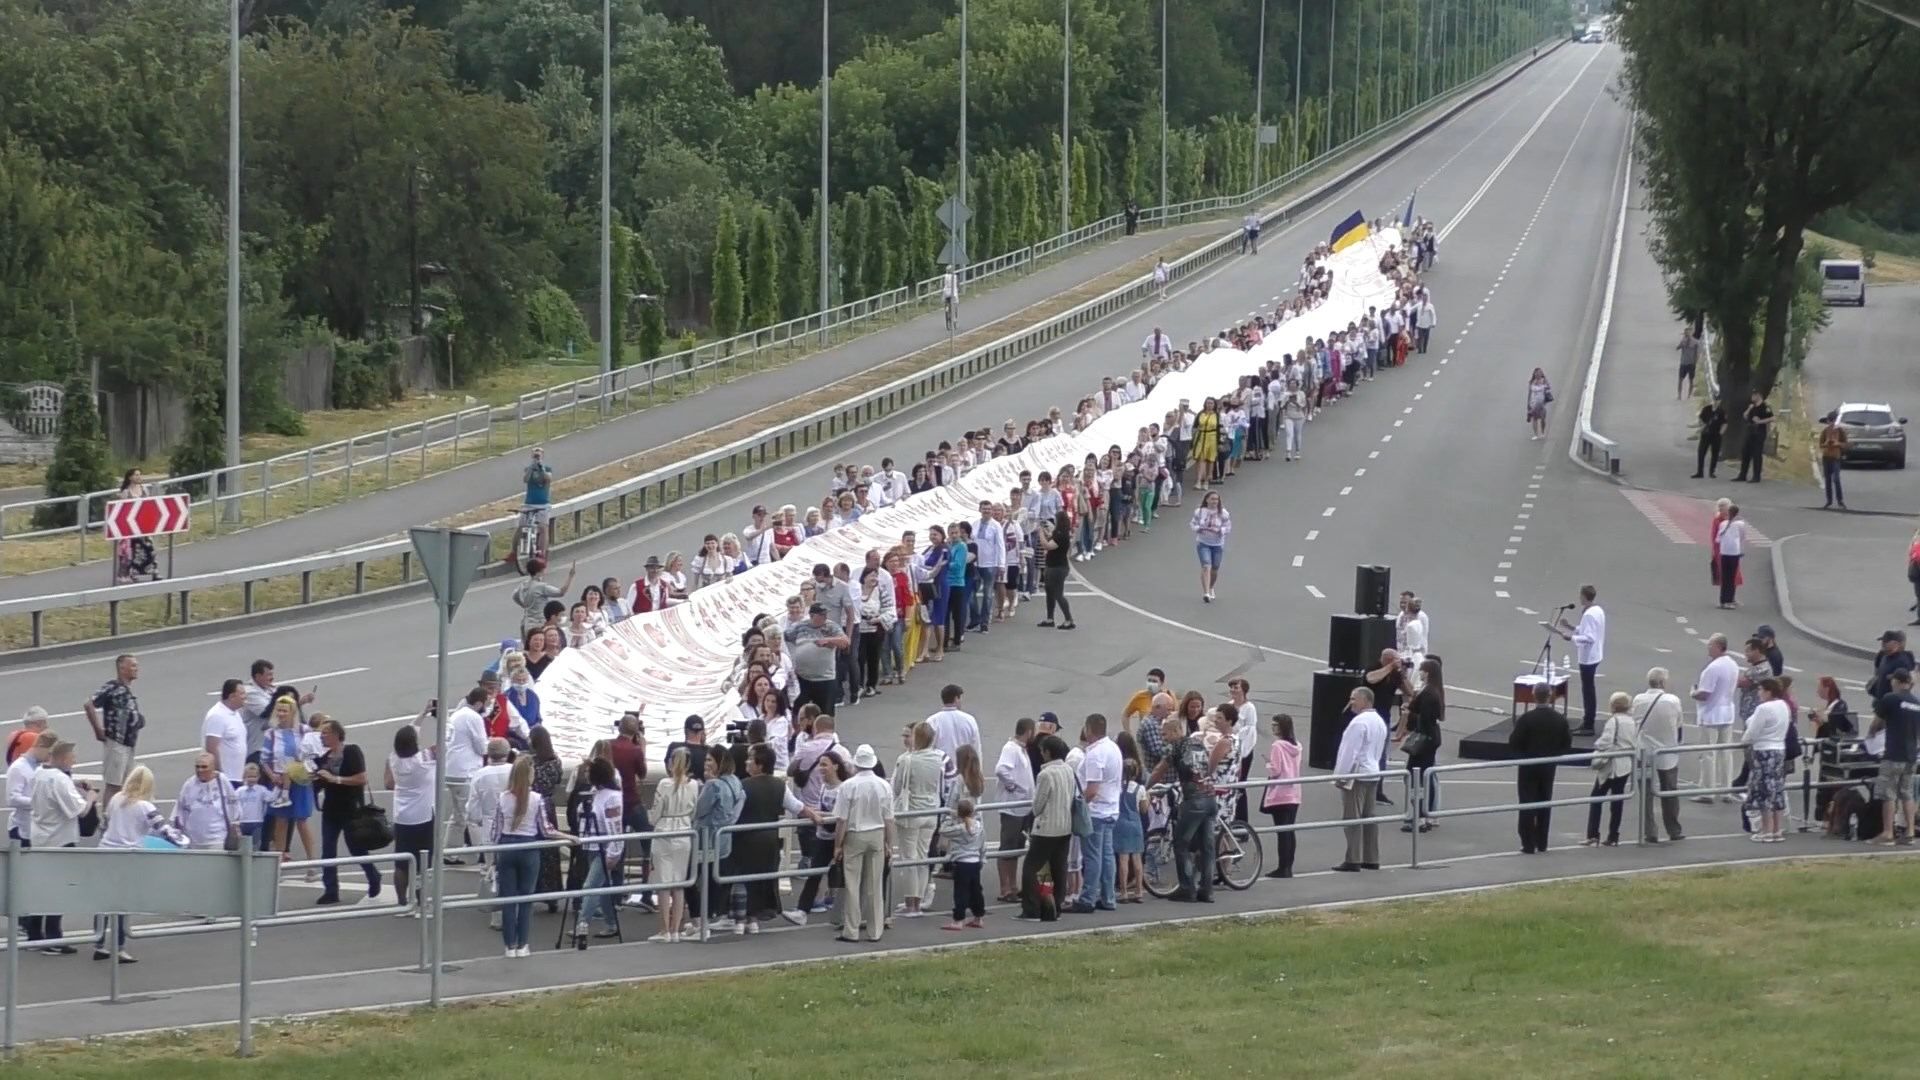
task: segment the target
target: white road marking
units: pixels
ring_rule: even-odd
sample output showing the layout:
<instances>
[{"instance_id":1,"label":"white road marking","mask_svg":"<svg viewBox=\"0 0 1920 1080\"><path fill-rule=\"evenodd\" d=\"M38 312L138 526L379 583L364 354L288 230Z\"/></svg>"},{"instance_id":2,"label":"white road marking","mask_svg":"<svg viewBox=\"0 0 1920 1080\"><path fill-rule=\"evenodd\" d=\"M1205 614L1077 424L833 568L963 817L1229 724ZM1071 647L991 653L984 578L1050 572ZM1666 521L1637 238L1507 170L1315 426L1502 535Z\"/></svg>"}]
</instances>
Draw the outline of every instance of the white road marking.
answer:
<instances>
[{"instance_id":1,"label":"white road marking","mask_svg":"<svg viewBox=\"0 0 1920 1080\"><path fill-rule=\"evenodd\" d=\"M1498 598L1505 599L1509 599L1510 595L1507 591L1501 590L1496 590L1494 595Z\"/></svg>"},{"instance_id":2,"label":"white road marking","mask_svg":"<svg viewBox=\"0 0 1920 1080\"><path fill-rule=\"evenodd\" d=\"M1530 616L1535 616L1539 614L1539 611L1522 606L1516 606L1516 610L1523 614Z\"/></svg>"},{"instance_id":3,"label":"white road marking","mask_svg":"<svg viewBox=\"0 0 1920 1080\"><path fill-rule=\"evenodd\" d=\"M490 650L497 650L501 647L496 643L489 643L450 651L448 657L464 655ZM426 659L431 660L439 660L439 653L427 654Z\"/></svg>"},{"instance_id":4,"label":"white road marking","mask_svg":"<svg viewBox=\"0 0 1920 1080\"><path fill-rule=\"evenodd\" d=\"M1339 494L1344 497L1350 494L1353 489L1351 485L1347 486L1343 486Z\"/></svg>"},{"instance_id":5,"label":"white road marking","mask_svg":"<svg viewBox=\"0 0 1920 1080\"><path fill-rule=\"evenodd\" d=\"M1523 537L1516 535L1509 535L1507 542L1510 543L1518 543L1523 541Z\"/></svg>"},{"instance_id":6,"label":"white road marking","mask_svg":"<svg viewBox=\"0 0 1920 1080\"><path fill-rule=\"evenodd\" d=\"M1382 436L1381 439L1381 443L1386 443L1391 442L1393 436L1389 433Z\"/></svg>"},{"instance_id":7,"label":"white road marking","mask_svg":"<svg viewBox=\"0 0 1920 1080\"><path fill-rule=\"evenodd\" d=\"M1396 419L1393 426L1397 428L1403 426L1404 422L1404 419Z\"/></svg>"},{"instance_id":8,"label":"white road marking","mask_svg":"<svg viewBox=\"0 0 1920 1080\"><path fill-rule=\"evenodd\" d=\"M1354 474L1355 478L1364 477L1366 470L1363 466L1356 469Z\"/></svg>"},{"instance_id":9,"label":"white road marking","mask_svg":"<svg viewBox=\"0 0 1920 1080\"><path fill-rule=\"evenodd\" d=\"M1501 561L1497 563L1496 569L1511 569L1512 565L1512 561Z\"/></svg>"},{"instance_id":10,"label":"white road marking","mask_svg":"<svg viewBox=\"0 0 1920 1080\"><path fill-rule=\"evenodd\" d=\"M1502 575L1493 577L1493 582L1497 584L1503 584L1507 583L1507 576Z\"/></svg>"},{"instance_id":11,"label":"white road marking","mask_svg":"<svg viewBox=\"0 0 1920 1080\"><path fill-rule=\"evenodd\" d=\"M1368 456L1369 460L1374 460L1378 458L1380 453L1377 449L1373 451L1370 451Z\"/></svg>"},{"instance_id":12,"label":"white road marking","mask_svg":"<svg viewBox=\"0 0 1920 1080\"><path fill-rule=\"evenodd\" d=\"M1312 585L1308 585L1304 587L1311 595L1317 599L1325 599L1324 594L1316 587Z\"/></svg>"},{"instance_id":13,"label":"white road marking","mask_svg":"<svg viewBox=\"0 0 1920 1080\"><path fill-rule=\"evenodd\" d=\"M1517 520L1530 520L1531 515L1527 513L1519 513L1515 516Z\"/></svg>"},{"instance_id":14,"label":"white road marking","mask_svg":"<svg viewBox=\"0 0 1920 1080\"><path fill-rule=\"evenodd\" d=\"M1303 566L1305 556L1297 554L1292 557L1292 567L1297 568Z\"/></svg>"},{"instance_id":15,"label":"white road marking","mask_svg":"<svg viewBox=\"0 0 1920 1080\"><path fill-rule=\"evenodd\" d=\"M1305 540L1310 542L1317 539L1319 532L1318 530L1311 530L1305 535Z\"/></svg>"},{"instance_id":16,"label":"white road marking","mask_svg":"<svg viewBox=\"0 0 1920 1080\"><path fill-rule=\"evenodd\" d=\"M1413 397L1413 401L1418 401L1423 400L1425 394L1421 393L1416 393Z\"/></svg>"},{"instance_id":17,"label":"white road marking","mask_svg":"<svg viewBox=\"0 0 1920 1080\"><path fill-rule=\"evenodd\" d=\"M1328 507L1323 510L1323 518L1330 517L1334 515L1336 508L1334 507Z\"/></svg>"},{"instance_id":18,"label":"white road marking","mask_svg":"<svg viewBox=\"0 0 1920 1080\"><path fill-rule=\"evenodd\" d=\"M1423 388L1430 388L1433 384L1431 380L1424 382ZM1437 375L1437 371L1435 374Z\"/></svg>"},{"instance_id":19,"label":"white road marking","mask_svg":"<svg viewBox=\"0 0 1920 1080\"><path fill-rule=\"evenodd\" d=\"M1517 549L1509 548L1503 550L1503 554L1508 556L1517 555Z\"/></svg>"}]
</instances>

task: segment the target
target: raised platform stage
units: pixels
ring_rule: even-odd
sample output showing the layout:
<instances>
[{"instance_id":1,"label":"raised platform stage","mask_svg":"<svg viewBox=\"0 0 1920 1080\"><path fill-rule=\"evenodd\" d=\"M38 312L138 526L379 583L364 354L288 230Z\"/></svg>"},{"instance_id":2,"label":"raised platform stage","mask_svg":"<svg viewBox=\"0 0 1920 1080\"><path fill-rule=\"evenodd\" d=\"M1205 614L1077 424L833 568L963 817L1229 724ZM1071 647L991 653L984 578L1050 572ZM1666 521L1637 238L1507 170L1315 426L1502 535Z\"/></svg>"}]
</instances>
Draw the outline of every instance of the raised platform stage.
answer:
<instances>
[{"instance_id":1,"label":"raised platform stage","mask_svg":"<svg viewBox=\"0 0 1920 1080\"><path fill-rule=\"evenodd\" d=\"M1509 749L1508 740L1514 725L1513 719L1505 719L1490 727L1459 740L1457 750L1460 758L1476 760L1511 760L1518 756ZM1572 740L1572 753L1591 750L1594 736L1575 734Z\"/></svg>"}]
</instances>

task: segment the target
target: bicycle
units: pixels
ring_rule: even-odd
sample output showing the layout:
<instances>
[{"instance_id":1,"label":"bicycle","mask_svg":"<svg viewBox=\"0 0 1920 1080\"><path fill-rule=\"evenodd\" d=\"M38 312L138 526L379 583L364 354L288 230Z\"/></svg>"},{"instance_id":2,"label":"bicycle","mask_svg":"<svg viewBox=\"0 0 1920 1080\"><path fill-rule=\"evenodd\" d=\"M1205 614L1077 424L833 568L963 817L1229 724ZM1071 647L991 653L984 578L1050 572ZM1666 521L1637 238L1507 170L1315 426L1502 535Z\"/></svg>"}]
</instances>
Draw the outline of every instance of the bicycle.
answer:
<instances>
[{"instance_id":1,"label":"bicycle","mask_svg":"<svg viewBox=\"0 0 1920 1080\"><path fill-rule=\"evenodd\" d=\"M537 558L544 563L547 550L545 521L548 507L525 505L518 510L514 544L508 555L507 564L525 573Z\"/></svg>"},{"instance_id":2,"label":"bicycle","mask_svg":"<svg viewBox=\"0 0 1920 1080\"><path fill-rule=\"evenodd\" d=\"M1218 800L1216 815L1216 854L1214 870L1218 880L1234 891L1245 891L1259 878L1265 854L1259 836L1245 823L1234 819L1234 812L1240 791L1229 791ZM1160 785L1149 789L1150 804L1144 863L1144 886L1156 898L1167 899L1180 887L1173 840L1177 823L1177 806L1168 796L1172 786Z\"/></svg>"}]
</instances>

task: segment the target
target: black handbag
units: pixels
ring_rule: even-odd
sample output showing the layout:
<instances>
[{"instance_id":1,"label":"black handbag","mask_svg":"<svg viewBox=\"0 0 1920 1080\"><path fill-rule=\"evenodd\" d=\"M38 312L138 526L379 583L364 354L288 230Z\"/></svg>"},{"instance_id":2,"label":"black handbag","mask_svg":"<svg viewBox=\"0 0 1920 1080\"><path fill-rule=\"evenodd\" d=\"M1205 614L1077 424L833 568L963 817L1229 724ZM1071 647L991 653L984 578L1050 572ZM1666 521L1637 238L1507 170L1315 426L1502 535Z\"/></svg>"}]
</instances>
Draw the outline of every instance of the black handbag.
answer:
<instances>
[{"instance_id":1,"label":"black handbag","mask_svg":"<svg viewBox=\"0 0 1920 1080\"><path fill-rule=\"evenodd\" d=\"M384 849L393 842L393 833L386 811L377 805L364 803L356 809L343 830L349 841L363 851L370 852Z\"/></svg>"},{"instance_id":2,"label":"black handbag","mask_svg":"<svg viewBox=\"0 0 1920 1080\"><path fill-rule=\"evenodd\" d=\"M1410 758L1416 758L1421 757L1435 750L1438 742L1434 737L1424 732L1414 731L1404 737L1400 746L1401 751Z\"/></svg>"}]
</instances>

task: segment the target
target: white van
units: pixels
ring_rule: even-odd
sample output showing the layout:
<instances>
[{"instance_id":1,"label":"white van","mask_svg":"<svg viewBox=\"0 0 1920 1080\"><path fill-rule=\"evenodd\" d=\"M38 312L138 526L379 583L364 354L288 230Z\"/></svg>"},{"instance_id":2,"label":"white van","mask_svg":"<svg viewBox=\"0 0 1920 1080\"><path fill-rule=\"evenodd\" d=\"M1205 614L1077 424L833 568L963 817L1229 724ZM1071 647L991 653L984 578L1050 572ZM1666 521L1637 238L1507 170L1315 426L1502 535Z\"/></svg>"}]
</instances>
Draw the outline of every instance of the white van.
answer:
<instances>
[{"instance_id":1,"label":"white van","mask_svg":"<svg viewBox=\"0 0 1920 1080\"><path fill-rule=\"evenodd\" d=\"M1828 304L1851 304L1864 307L1866 298L1866 286L1863 263L1858 260L1822 260L1819 265L1822 300Z\"/></svg>"}]
</instances>

